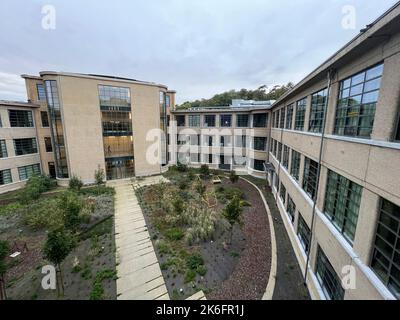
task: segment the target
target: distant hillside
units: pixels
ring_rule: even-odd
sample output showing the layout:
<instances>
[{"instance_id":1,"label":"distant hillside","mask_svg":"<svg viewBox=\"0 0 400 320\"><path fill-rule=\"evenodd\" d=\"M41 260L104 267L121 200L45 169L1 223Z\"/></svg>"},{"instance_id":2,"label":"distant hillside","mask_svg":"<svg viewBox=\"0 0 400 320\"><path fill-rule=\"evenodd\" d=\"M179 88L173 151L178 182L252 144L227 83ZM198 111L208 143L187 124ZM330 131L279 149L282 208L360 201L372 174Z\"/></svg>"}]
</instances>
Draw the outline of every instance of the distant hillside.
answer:
<instances>
[{"instance_id":1,"label":"distant hillside","mask_svg":"<svg viewBox=\"0 0 400 320\"><path fill-rule=\"evenodd\" d=\"M275 86L269 90L267 86L262 86L255 90L242 89L238 91L232 90L218 94L209 99L205 99L197 100L190 102L188 101L176 106L177 109L186 109L196 107L228 106L230 105L233 99L258 100L276 100L286 92L294 86L290 81L288 84L280 86Z\"/></svg>"}]
</instances>

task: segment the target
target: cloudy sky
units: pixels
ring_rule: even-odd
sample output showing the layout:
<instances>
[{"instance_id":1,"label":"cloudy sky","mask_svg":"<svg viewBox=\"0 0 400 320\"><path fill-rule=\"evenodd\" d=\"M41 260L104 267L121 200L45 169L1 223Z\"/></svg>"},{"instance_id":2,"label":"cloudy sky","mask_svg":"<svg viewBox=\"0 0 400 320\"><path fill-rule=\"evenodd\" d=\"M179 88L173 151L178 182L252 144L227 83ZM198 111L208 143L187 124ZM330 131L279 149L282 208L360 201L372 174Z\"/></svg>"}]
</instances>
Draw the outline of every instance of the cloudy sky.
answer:
<instances>
[{"instance_id":1,"label":"cloudy sky","mask_svg":"<svg viewBox=\"0 0 400 320\"><path fill-rule=\"evenodd\" d=\"M395 0L183 0L116 0L110 1L88 0L44 0L0 0L0 99L26 100L24 83L19 75L24 73L35 74L42 70L47 70L116 75L166 84L171 89L177 90L178 103L188 100L210 97L214 94L227 90L244 88L253 89L265 84L269 86L300 80L353 37L367 24L371 22L396 2ZM43 29L42 24L44 5L53 5L56 13L55 29ZM355 13L354 29L351 24L342 25L348 16L345 6L353 6Z\"/></svg>"}]
</instances>

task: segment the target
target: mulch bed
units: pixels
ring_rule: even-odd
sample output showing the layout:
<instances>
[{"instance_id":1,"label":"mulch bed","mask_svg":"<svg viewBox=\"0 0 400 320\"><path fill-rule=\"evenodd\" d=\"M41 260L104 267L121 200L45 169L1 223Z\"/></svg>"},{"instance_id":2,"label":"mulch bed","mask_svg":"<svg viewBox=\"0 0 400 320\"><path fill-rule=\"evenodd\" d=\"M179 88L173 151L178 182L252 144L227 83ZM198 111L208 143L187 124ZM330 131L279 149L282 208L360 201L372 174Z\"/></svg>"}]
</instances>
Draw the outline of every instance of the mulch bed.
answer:
<instances>
[{"instance_id":1,"label":"mulch bed","mask_svg":"<svg viewBox=\"0 0 400 320\"><path fill-rule=\"evenodd\" d=\"M243 213L243 224L242 231L246 240L246 244L232 273L228 279L224 281L221 285L206 296L208 300L256 300L261 299L266 289L269 277L271 264L271 247L270 230L268 218L263 202L258 192L254 187L244 180L240 179L235 186L243 190L246 196L246 200L251 203L251 207L247 207Z\"/></svg>"}]
</instances>

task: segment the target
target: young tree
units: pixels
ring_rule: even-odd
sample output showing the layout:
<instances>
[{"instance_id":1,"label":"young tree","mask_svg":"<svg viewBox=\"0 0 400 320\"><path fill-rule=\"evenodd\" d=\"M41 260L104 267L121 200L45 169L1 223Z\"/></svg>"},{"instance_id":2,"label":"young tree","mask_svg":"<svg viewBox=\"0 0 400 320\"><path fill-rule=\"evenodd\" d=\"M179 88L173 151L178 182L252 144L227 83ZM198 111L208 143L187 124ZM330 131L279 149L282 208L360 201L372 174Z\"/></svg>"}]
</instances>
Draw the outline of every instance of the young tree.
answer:
<instances>
[{"instance_id":1,"label":"young tree","mask_svg":"<svg viewBox=\"0 0 400 320\"><path fill-rule=\"evenodd\" d=\"M230 170L229 178L232 183L236 183L239 179L239 176L235 173L236 172L232 170L231 172Z\"/></svg>"},{"instance_id":2,"label":"young tree","mask_svg":"<svg viewBox=\"0 0 400 320\"><path fill-rule=\"evenodd\" d=\"M223 211L223 214L230 224L230 243L232 243L233 228L236 223L240 223L241 216L243 207L242 209L241 199L237 196L235 195L229 203L228 203Z\"/></svg>"},{"instance_id":3,"label":"young tree","mask_svg":"<svg viewBox=\"0 0 400 320\"><path fill-rule=\"evenodd\" d=\"M0 300L5 300L7 299L5 281L5 274L7 270L7 266L5 260L5 259L9 253L10 247L9 249L9 245L7 241L0 241Z\"/></svg>"},{"instance_id":4,"label":"young tree","mask_svg":"<svg viewBox=\"0 0 400 320\"><path fill-rule=\"evenodd\" d=\"M71 251L74 245L74 241L72 236L62 228L60 229L49 232L46 242L44 246L44 252L45 258L51 262L55 265L56 269L57 277L56 275L58 297L62 296L64 293L63 277L62 274L61 265L62 261L66 258Z\"/></svg>"},{"instance_id":5,"label":"young tree","mask_svg":"<svg viewBox=\"0 0 400 320\"><path fill-rule=\"evenodd\" d=\"M200 174L202 177L203 178L208 178L210 174L209 166L205 164L203 164L202 166L201 164L200 170Z\"/></svg>"},{"instance_id":6,"label":"young tree","mask_svg":"<svg viewBox=\"0 0 400 320\"><path fill-rule=\"evenodd\" d=\"M69 189L73 190L74 191L79 192L83 185L83 182L75 175L73 175L70 180L69 183Z\"/></svg>"},{"instance_id":7,"label":"young tree","mask_svg":"<svg viewBox=\"0 0 400 320\"><path fill-rule=\"evenodd\" d=\"M101 185L104 184L104 180L105 176L104 171L102 168L101 169L99 164L97 171L96 169L94 176L95 176L95 182L97 185Z\"/></svg>"},{"instance_id":8,"label":"young tree","mask_svg":"<svg viewBox=\"0 0 400 320\"><path fill-rule=\"evenodd\" d=\"M83 202L81 198L75 193L70 191L65 191L67 192L62 193L60 197L59 204L60 209L64 212L64 224L67 229L72 231L76 231L81 221L80 216L80 212L83 206Z\"/></svg>"}]
</instances>

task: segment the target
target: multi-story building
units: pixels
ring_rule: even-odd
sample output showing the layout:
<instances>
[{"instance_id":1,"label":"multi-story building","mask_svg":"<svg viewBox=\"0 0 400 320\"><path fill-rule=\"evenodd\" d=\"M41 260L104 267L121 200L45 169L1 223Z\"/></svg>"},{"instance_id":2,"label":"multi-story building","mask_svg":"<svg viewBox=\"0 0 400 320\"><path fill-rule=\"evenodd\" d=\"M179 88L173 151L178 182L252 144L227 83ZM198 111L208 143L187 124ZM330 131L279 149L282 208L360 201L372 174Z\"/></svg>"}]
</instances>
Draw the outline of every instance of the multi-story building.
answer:
<instances>
[{"instance_id":1,"label":"multi-story building","mask_svg":"<svg viewBox=\"0 0 400 320\"><path fill-rule=\"evenodd\" d=\"M159 129L163 132L167 132L167 110L174 101L174 91L169 91L164 85L124 78L99 75L53 72L41 72L39 76L21 75L26 81L28 100L40 105L40 114L42 121L42 126L38 129L43 150L54 149L51 154L42 156L42 166L46 174L54 172L60 183L65 182L73 175L80 177L84 183L94 182L94 172L102 168L106 173L107 180L160 173L167 163L166 142L158 132L151 133L151 129ZM159 154L149 155L147 151L154 143L159 143L160 150ZM47 119L48 129L44 129L43 117ZM157 159L147 159L150 155ZM51 137L52 145L47 144Z\"/></svg>"},{"instance_id":2,"label":"multi-story building","mask_svg":"<svg viewBox=\"0 0 400 320\"><path fill-rule=\"evenodd\" d=\"M39 129L37 125L37 121L39 105L31 103L4 101L0 101L0 193L20 188L32 173L41 173L41 160L42 146L39 140Z\"/></svg>"},{"instance_id":3,"label":"multi-story building","mask_svg":"<svg viewBox=\"0 0 400 320\"><path fill-rule=\"evenodd\" d=\"M264 164L267 159L268 139L270 124L269 110L273 101L257 101L233 100L230 107L195 108L184 110L171 110L173 116L170 128L170 136L177 138L171 140L169 148L171 162L187 163L193 166L199 166L204 163L215 169L234 170L260 177L265 177Z\"/></svg>"}]
</instances>

